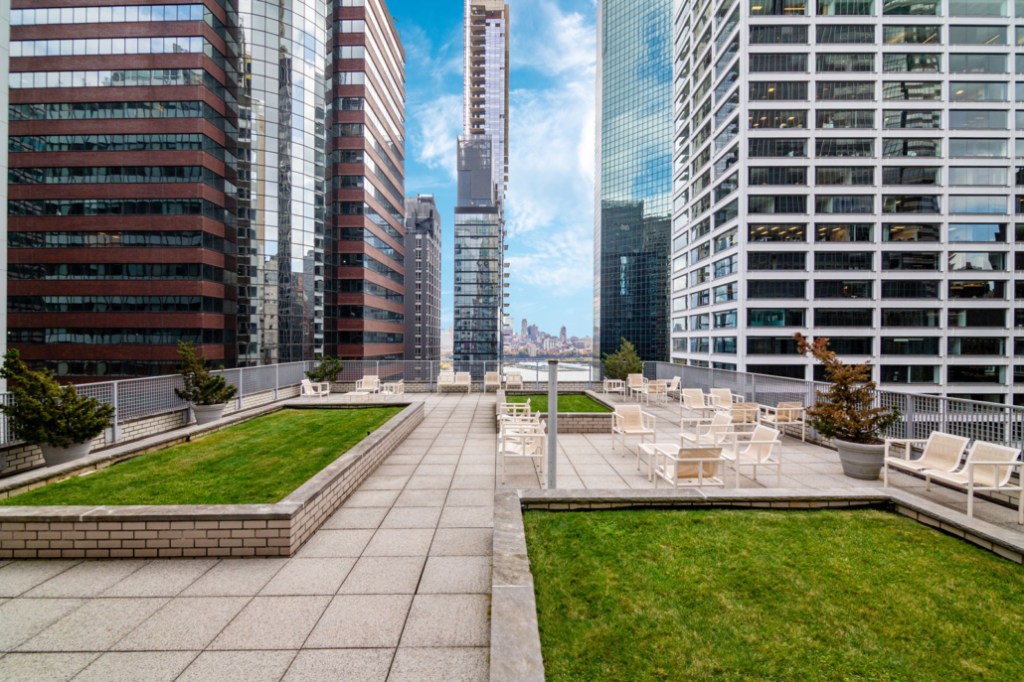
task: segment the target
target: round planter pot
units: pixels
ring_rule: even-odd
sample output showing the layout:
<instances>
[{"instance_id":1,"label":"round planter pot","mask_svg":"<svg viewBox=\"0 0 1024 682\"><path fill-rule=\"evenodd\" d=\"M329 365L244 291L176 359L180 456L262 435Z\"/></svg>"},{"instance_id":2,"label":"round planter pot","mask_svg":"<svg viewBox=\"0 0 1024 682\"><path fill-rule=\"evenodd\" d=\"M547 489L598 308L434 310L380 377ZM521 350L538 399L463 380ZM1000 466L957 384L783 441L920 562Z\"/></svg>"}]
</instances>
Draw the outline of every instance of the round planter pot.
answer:
<instances>
[{"instance_id":1,"label":"round planter pot","mask_svg":"<svg viewBox=\"0 0 1024 682\"><path fill-rule=\"evenodd\" d=\"M86 442L72 445L68 447L58 447L48 444L39 444L46 466L54 466L66 463L85 456L90 452L91 442Z\"/></svg>"},{"instance_id":2,"label":"round planter pot","mask_svg":"<svg viewBox=\"0 0 1024 682\"><path fill-rule=\"evenodd\" d=\"M211 405L193 405L192 408L195 415L197 425L203 425L217 420L222 417L228 403L222 403Z\"/></svg>"},{"instance_id":3,"label":"round planter pot","mask_svg":"<svg viewBox=\"0 0 1024 682\"><path fill-rule=\"evenodd\" d=\"M885 444L860 444L834 439L833 442L837 450L843 470L845 475L860 480L877 480L884 461Z\"/></svg>"}]
</instances>

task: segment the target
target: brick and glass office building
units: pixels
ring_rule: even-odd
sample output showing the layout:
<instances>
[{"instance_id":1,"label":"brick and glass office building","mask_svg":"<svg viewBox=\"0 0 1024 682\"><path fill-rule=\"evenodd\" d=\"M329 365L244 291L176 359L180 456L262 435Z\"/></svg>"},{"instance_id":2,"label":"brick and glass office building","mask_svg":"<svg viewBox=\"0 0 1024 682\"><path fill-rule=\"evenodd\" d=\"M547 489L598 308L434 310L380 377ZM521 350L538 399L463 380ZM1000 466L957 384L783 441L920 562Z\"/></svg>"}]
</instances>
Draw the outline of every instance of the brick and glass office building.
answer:
<instances>
[{"instance_id":1,"label":"brick and glass office building","mask_svg":"<svg viewBox=\"0 0 1024 682\"><path fill-rule=\"evenodd\" d=\"M850 361L871 361L882 387L1023 403L1024 299L1024 219L1024 132L1024 61L1014 47L1024 42L1024 2L1005 0L718 0L675 4L674 209L672 239L672 359L684 363L804 378L815 376L809 362L795 354L793 332L831 337L833 348Z\"/></svg>"},{"instance_id":2,"label":"brick and glass office building","mask_svg":"<svg viewBox=\"0 0 1024 682\"><path fill-rule=\"evenodd\" d=\"M251 2L243 14L228 0L186 4L129 3L99 0L87 6L15 0L11 14L9 225L9 342L35 364L49 367L63 377L97 378L167 373L177 368L176 341L192 340L211 361L229 366L311 359L322 352L364 354L339 342L334 317L342 313L330 296L336 290L366 288L377 275L361 265L351 270L336 267L349 251L328 227L334 208L352 211L359 223L378 215L363 209L380 182L379 165L356 152L328 168L328 152L364 146L375 114L356 105L368 99L340 82L371 79L376 60L388 62L391 116L376 116L400 127L389 138L399 169L402 146L401 49L384 5L378 0ZM377 27L381 40L347 39L354 21ZM390 218L380 218L401 235L401 172ZM400 283L393 290L399 317L403 292ZM356 118L333 113L347 106Z\"/></svg>"}]
</instances>

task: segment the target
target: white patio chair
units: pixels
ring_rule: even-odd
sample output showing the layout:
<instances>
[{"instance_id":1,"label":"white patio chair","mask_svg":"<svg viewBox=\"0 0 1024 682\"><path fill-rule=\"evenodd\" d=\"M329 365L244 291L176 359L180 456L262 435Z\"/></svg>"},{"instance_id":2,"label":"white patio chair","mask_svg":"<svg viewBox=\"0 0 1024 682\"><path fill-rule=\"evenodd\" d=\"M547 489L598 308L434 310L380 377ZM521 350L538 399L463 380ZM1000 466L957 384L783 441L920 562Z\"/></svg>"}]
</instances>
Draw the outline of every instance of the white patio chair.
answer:
<instances>
[{"instance_id":1,"label":"white patio chair","mask_svg":"<svg viewBox=\"0 0 1024 682\"><path fill-rule=\"evenodd\" d=\"M455 372L450 370L442 370L439 374L437 380L437 391L440 392L445 389L452 387L455 383Z\"/></svg>"},{"instance_id":2,"label":"white patio chair","mask_svg":"<svg viewBox=\"0 0 1024 682\"><path fill-rule=\"evenodd\" d=\"M521 373L517 372L506 372L505 379L505 383L506 389L513 390L523 390L523 379Z\"/></svg>"},{"instance_id":3,"label":"white patio chair","mask_svg":"<svg viewBox=\"0 0 1024 682\"><path fill-rule=\"evenodd\" d=\"M736 437L732 420L729 414L724 412L716 412L711 418L681 418L680 444L684 447L710 447L721 446L732 443Z\"/></svg>"},{"instance_id":4,"label":"white patio chair","mask_svg":"<svg viewBox=\"0 0 1024 682\"><path fill-rule=\"evenodd\" d=\"M886 488L889 483L889 467L913 473L923 473L927 471L949 473L960 469L962 459L970 439L965 437L933 430L927 440L911 439L886 439L883 469L883 483ZM923 448L921 458L910 459L911 450L916 447ZM897 455L898 448L902 448L902 456Z\"/></svg>"},{"instance_id":5,"label":"white patio chair","mask_svg":"<svg viewBox=\"0 0 1024 682\"><path fill-rule=\"evenodd\" d=\"M732 393L730 389L724 388L710 388L708 392L708 401L713 407L720 408L730 408L733 403L744 402L744 397L740 395Z\"/></svg>"},{"instance_id":6,"label":"white patio chair","mask_svg":"<svg viewBox=\"0 0 1024 682\"><path fill-rule=\"evenodd\" d=\"M802 403L794 401L790 402L784 401L778 403L777 407L759 405L761 423L784 432L786 426L800 426L801 442L806 442L806 432L805 409Z\"/></svg>"},{"instance_id":7,"label":"white patio chair","mask_svg":"<svg viewBox=\"0 0 1024 682\"><path fill-rule=\"evenodd\" d=\"M925 470L926 489L930 489L931 481L939 481L967 492L967 516L973 518L974 506L974 492L979 491L990 491L1002 493L1018 492L1018 524L1024 524L1024 476L1021 472L1021 449L982 441L975 441L962 468L958 471L948 472ZM1019 472L1015 485L1010 482L1014 469Z\"/></svg>"},{"instance_id":8,"label":"white patio chair","mask_svg":"<svg viewBox=\"0 0 1024 682\"><path fill-rule=\"evenodd\" d=\"M531 415L531 409L530 398L523 402L498 402L496 410L499 422L503 420L510 420L514 418L529 416Z\"/></svg>"},{"instance_id":9,"label":"white patio chair","mask_svg":"<svg viewBox=\"0 0 1024 682\"><path fill-rule=\"evenodd\" d=\"M637 374L628 374L626 382L626 386L629 397L638 399L644 392L646 381L645 377L641 374L635 373Z\"/></svg>"},{"instance_id":10,"label":"white patio chair","mask_svg":"<svg viewBox=\"0 0 1024 682\"><path fill-rule=\"evenodd\" d=\"M498 436L498 454L501 459L501 481L503 485L506 481L506 463L509 458L516 459L528 459L533 463L539 477L543 482L544 461L546 453L547 436L544 422L535 416L531 416L503 422L500 426Z\"/></svg>"},{"instance_id":11,"label":"white patio chair","mask_svg":"<svg viewBox=\"0 0 1024 682\"><path fill-rule=\"evenodd\" d=\"M356 381L355 387L355 391L367 393L379 393L381 388L379 376L375 375L366 375L361 379Z\"/></svg>"},{"instance_id":12,"label":"white patio chair","mask_svg":"<svg viewBox=\"0 0 1024 682\"><path fill-rule=\"evenodd\" d=\"M723 450L723 457L732 463L735 470L735 486L739 487L740 468L746 466L753 468L753 477L756 482L758 467L776 467L776 488L781 485L782 454L779 447L781 444L779 431L762 425L757 425L751 434L749 440L735 440L731 451L727 448Z\"/></svg>"},{"instance_id":13,"label":"white patio chair","mask_svg":"<svg viewBox=\"0 0 1024 682\"><path fill-rule=\"evenodd\" d=\"M312 397L323 398L328 396L330 392L330 386L329 382L313 382L307 378L303 378L300 383L300 397Z\"/></svg>"},{"instance_id":14,"label":"white patio chair","mask_svg":"<svg viewBox=\"0 0 1024 682\"><path fill-rule=\"evenodd\" d=\"M681 390L682 409L705 416L714 412L714 408L706 402L704 393L700 389L694 388L686 388Z\"/></svg>"},{"instance_id":15,"label":"white patio chair","mask_svg":"<svg viewBox=\"0 0 1024 682\"><path fill-rule=\"evenodd\" d=\"M625 381L616 379L604 379L602 382L602 389L605 394L612 393L616 393L625 394L626 390L626 385Z\"/></svg>"},{"instance_id":16,"label":"white patio chair","mask_svg":"<svg viewBox=\"0 0 1024 682\"><path fill-rule=\"evenodd\" d=\"M615 407L612 417L613 450L614 450L616 437L621 439L625 448L625 436L639 436L642 444L647 436L651 436L652 441L655 437L655 417L645 412L637 405L620 405Z\"/></svg>"},{"instance_id":17,"label":"white patio chair","mask_svg":"<svg viewBox=\"0 0 1024 682\"><path fill-rule=\"evenodd\" d=\"M501 380L501 376L499 372L493 371L495 372L486 372L484 377L483 386L484 392L487 392L491 387L496 391L501 388L502 383Z\"/></svg>"},{"instance_id":18,"label":"white patio chair","mask_svg":"<svg viewBox=\"0 0 1024 682\"><path fill-rule=\"evenodd\" d=\"M671 483L673 487L686 486L719 486L724 487L725 483L722 471L725 460L722 456L722 447L706 447L690 448L664 443L653 443L655 462L653 467L655 488L659 478Z\"/></svg>"},{"instance_id":19,"label":"white patio chair","mask_svg":"<svg viewBox=\"0 0 1024 682\"><path fill-rule=\"evenodd\" d=\"M657 400L663 403L667 402L667 391L669 383L667 380L648 380L643 389L643 396L649 404L652 398Z\"/></svg>"},{"instance_id":20,"label":"white patio chair","mask_svg":"<svg viewBox=\"0 0 1024 682\"><path fill-rule=\"evenodd\" d=\"M404 388L405 390L404 380L400 380L396 382L387 382L382 384L381 393L383 395L404 395Z\"/></svg>"},{"instance_id":21,"label":"white patio chair","mask_svg":"<svg viewBox=\"0 0 1024 682\"><path fill-rule=\"evenodd\" d=\"M675 394L680 400L682 400L681 385L681 377L675 376L669 383L666 388L666 396L670 398Z\"/></svg>"},{"instance_id":22,"label":"white patio chair","mask_svg":"<svg viewBox=\"0 0 1024 682\"><path fill-rule=\"evenodd\" d=\"M470 372L456 372L453 385L459 388L465 387L467 394L470 393L472 388L472 380Z\"/></svg>"}]
</instances>

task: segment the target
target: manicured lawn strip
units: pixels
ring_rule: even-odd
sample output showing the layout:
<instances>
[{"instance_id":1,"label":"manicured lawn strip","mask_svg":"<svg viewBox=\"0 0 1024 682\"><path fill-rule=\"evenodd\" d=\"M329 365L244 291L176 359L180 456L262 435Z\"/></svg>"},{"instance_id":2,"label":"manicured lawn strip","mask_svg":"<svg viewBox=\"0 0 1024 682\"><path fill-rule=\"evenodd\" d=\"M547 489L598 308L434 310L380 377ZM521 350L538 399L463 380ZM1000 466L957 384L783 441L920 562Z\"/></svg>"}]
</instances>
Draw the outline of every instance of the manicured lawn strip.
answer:
<instances>
[{"instance_id":1,"label":"manicured lawn strip","mask_svg":"<svg viewBox=\"0 0 1024 682\"><path fill-rule=\"evenodd\" d=\"M558 413L607 413L613 411L607 407L595 401L587 395L569 394L558 396ZM506 402L523 403L529 398L532 411L546 413L548 405L548 396L541 394L534 394L530 395L518 395L506 396Z\"/></svg>"},{"instance_id":2,"label":"manicured lawn strip","mask_svg":"<svg viewBox=\"0 0 1024 682\"><path fill-rule=\"evenodd\" d=\"M401 410L397 407L353 409L286 409L217 431L198 440L140 456L86 476L73 478L0 501L3 506L81 505L252 504L278 502Z\"/></svg>"},{"instance_id":3,"label":"manicured lawn strip","mask_svg":"<svg viewBox=\"0 0 1024 682\"><path fill-rule=\"evenodd\" d=\"M1024 630L1024 568L895 514L878 511L779 512L746 510L664 511L538 512L525 513L530 561L536 588L539 623L547 680L811 680L815 679L902 680L1024 679L1024 662L1014 638Z\"/></svg>"}]
</instances>

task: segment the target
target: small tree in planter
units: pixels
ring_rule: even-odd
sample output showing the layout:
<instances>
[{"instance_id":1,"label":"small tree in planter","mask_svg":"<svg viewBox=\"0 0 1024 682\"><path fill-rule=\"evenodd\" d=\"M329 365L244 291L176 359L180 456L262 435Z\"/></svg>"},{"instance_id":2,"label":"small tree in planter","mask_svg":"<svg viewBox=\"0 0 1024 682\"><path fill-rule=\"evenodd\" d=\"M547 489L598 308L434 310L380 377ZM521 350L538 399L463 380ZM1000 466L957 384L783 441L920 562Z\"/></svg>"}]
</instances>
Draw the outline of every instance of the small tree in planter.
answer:
<instances>
[{"instance_id":1,"label":"small tree in planter","mask_svg":"<svg viewBox=\"0 0 1024 682\"><path fill-rule=\"evenodd\" d=\"M634 345L626 339L622 337L619 349L615 353L603 355L602 361L606 378L624 380L631 374L643 373L643 363L637 353Z\"/></svg>"},{"instance_id":2,"label":"small tree in planter","mask_svg":"<svg viewBox=\"0 0 1024 682\"><path fill-rule=\"evenodd\" d=\"M115 413L115 407L91 397L79 395L74 385L60 385L49 372L31 370L21 359L17 349L8 349L0 374L8 382L13 404L0 406L0 410L11 420L15 437L40 446L47 466L59 464L87 455L91 441L110 425Z\"/></svg>"},{"instance_id":3,"label":"small tree in planter","mask_svg":"<svg viewBox=\"0 0 1024 682\"><path fill-rule=\"evenodd\" d=\"M333 356L324 356L315 369L305 372L307 378L314 382L333 382L337 381L337 376L343 371L344 367L338 358Z\"/></svg>"},{"instance_id":4,"label":"small tree in planter","mask_svg":"<svg viewBox=\"0 0 1024 682\"><path fill-rule=\"evenodd\" d=\"M884 442L881 437L883 431L900 419L897 409L875 406L876 383L870 380L870 365L866 363L851 365L842 362L835 353L828 348L829 338L819 336L812 342L798 332L794 337L797 343L797 351L803 355L809 354L822 363L829 386L827 391L816 391L817 402L806 410L809 423L823 436L834 441L846 474L851 477L868 480L876 480L884 458Z\"/></svg>"},{"instance_id":5,"label":"small tree in planter","mask_svg":"<svg viewBox=\"0 0 1024 682\"><path fill-rule=\"evenodd\" d=\"M198 355L193 344L179 340L178 352L182 362L180 372L185 386L181 389L174 389L179 398L191 404L198 424L202 424L217 420L221 417L228 401L235 396L237 389L226 381L223 376L211 374L204 359Z\"/></svg>"}]
</instances>

